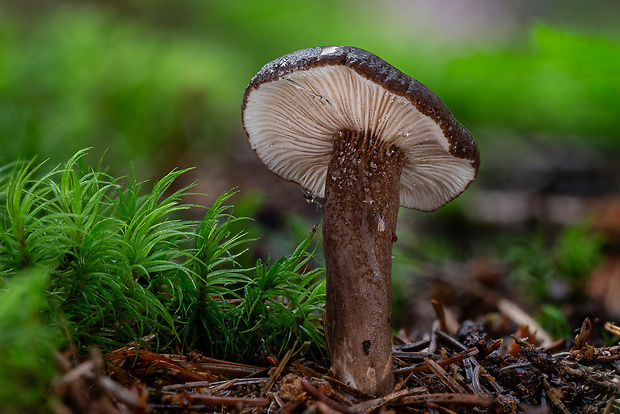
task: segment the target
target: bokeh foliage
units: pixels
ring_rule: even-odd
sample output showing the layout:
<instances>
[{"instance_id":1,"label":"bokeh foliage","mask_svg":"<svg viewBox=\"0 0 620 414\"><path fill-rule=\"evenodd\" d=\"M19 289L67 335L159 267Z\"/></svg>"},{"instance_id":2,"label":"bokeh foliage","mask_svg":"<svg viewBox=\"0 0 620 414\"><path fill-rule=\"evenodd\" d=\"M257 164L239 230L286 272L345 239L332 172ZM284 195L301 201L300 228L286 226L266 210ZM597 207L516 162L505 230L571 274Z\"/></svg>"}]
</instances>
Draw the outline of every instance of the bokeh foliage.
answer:
<instances>
[{"instance_id":1,"label":"bokeh foliage","mask_svg":"<svg viewBox=\"0 0 620 414\"><path fill-rule=\"evenodd\" d=\"M530 25L529 35L511 43L474 42L461 47L450 47L424 35L412 36L411 28L389 23L392 16L371 2L325 1L306 3L237 1L233 2L153 2L127 1L124 8L105 3L60 2L37 11L0 6L0 48L3 58L0 67L0 163L38 155L59 162L84 146L94 147L95 155L108 151L113 169L124 169L131 159L141 172L148 168L154 177L183 154L194 154L194 164L243 144L239 110L242 92L250 77L267 61L296 49L318 45L349 44L371 50L436 90L463 123L474 130L486 125L525 132L542 132L557 136L578 135L618 147L617 115L620 111L620 39L612 34L593 34L541 23ZM479 133L478 141L484 151L484 139L496 139Z\"/></svg>"},{"instance_id":2,"label":"bokeh foliage","mask_svg":"<svg viewBox=\"0 0 620 414\"><path fill-rule=\"evenodd\" d=\"M557 135L577 135L605 144L612 139L617 152L620 141L620 132L614 125L620 112L620 39L611 37L607 38L584 34L568 29L539 24L532 26L527 44L501 50L474 53L468 57L457 59L449 63L446 78L437 81L452 102L454 110L469 123L481 125L487 124L524 132L536 132Z\"/></svg>"},{"instance_id":3,"label":"bokeh foliage","mask_svg":"<svg viewBox=\"0 0 620 414\"><path fill-rule=\"evenodd\" d=\"M47 402L50 398L49 388L53 378L57 375L56 359L53 350L63 342L57 315L49 315L49 307L45 291L47 283L43 269L34 268L19 273L9 280L0 277L0 350L3 356L0 360L0 410L4 413L9 414L46 412L50 411Z\"/></svg>"}]
</instances>

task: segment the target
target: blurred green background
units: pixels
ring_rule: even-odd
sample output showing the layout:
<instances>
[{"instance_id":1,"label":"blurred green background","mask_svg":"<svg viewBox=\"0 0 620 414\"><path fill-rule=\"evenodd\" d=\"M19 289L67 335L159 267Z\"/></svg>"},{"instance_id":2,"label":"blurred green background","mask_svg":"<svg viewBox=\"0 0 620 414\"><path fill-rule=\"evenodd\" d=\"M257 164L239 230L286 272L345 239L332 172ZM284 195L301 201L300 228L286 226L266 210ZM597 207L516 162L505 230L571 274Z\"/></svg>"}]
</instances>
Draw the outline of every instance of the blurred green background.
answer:
<instances>
[{"instance_id":1,"label":"blurred green background","mask_svg":"<svg viewBox=\"0 0 620 414\"><path fill-rule=\"evenodd\" d=\"M584 288L562 280L558 289L553 283L576 254L583 264L582 277L596 266L603 243L591 238L591 228L606 237L605 254L614 258L620 228L616 194L620 191L620 29L617 24L620 6L617 1L406 0L224 1L104 0L92 1L18 0L0 2L0 165L34 157L55 164L65 161L80 148L91 147L90 161L96 164L102 156L114 175L126 174L132 162L141 179L155 180L175 168L197 167L186 180L198 182L197 190L214 197L233 187L238 187L236 213L256 218L254 232L264 240L253 254L260 257L285 255L321 216L316 206L305 202L299 189L267 172L249 148L240 121L240 105L245 86L264 63L293 50L320 45L350 45L368 49L433 89L473 134L481 151L482 166L477 181L456 201L433 215L402 211L395 257L395 284L410 285L409 276L424 273L422 263L468 262L474 258L499 259L511 266L510 277L543 292L532 300L565 301L562 282L570 292ZM410 299L396 296L396 302Z\"/></svg>"},{"instance_id":2,"label":"blurred green background","mask_svg":"<svg viewBox=\"0 0 620 414\"><path fill-rule=\"evenodd\" d=\"M536 139L522 135L542 134L555 145L578 145L580 138L587 144L617 151L620 133L616 123L620 109L620 34L612 19L620 9L617 2L549 2L471 1L324 1L302 2L274 1L186 1L174 2L146 0L72 1L27 1L3 2L0 11L0 160L4 163L19 158L40 157L63 161L81 147L89 146L94 159L105 152L113 168L127 168L129 160L155 176L171 167L198 166L207 174L216 166L228 167L217 159L241 157L235 152L246 151L240 123L240 101L246 84L264 63L293 50L318 45L354 45L372 51L435 90L464 124L474 132L487 164L495 156L488 150L512 140Z\"/></svg>"}]
</instances>

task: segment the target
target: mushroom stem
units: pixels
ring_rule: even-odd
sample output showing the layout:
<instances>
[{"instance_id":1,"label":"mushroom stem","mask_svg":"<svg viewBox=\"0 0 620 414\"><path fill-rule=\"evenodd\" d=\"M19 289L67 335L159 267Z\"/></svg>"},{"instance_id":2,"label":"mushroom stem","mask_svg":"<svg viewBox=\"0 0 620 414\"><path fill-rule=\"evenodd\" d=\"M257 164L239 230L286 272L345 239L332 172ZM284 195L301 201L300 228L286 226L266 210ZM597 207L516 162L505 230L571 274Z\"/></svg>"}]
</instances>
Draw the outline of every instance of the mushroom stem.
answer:
<instances>
[{"instance_id":1,"label":"mushroom stem","mask_svg":"<svg viewBox=\"0 0 620 414\"><path fill-rule=\"evenodd\" d=\"M399 206L399 193L400 177L406 158L405 154L395 146L386 144L363 132L341 131L334 138L334 146L327 172L324 208L324 249L327 271L325 330L333 368L337 378L364 392L375 395L383 395L391 391L394 382L391 343L391 274L392 258L391 253Z\"/></svg>"}]
</instances>

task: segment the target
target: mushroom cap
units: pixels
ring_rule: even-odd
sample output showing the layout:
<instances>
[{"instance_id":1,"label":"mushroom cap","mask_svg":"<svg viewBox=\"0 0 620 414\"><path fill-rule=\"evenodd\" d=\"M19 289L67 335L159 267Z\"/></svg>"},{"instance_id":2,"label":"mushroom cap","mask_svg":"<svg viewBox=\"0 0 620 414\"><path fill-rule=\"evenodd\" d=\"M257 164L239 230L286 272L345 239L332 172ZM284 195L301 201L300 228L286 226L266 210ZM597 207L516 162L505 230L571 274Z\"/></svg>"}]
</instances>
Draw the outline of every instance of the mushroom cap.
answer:
<instances>
[{"instance_id":1,"label":"mushroom cap","mask_svg":"<svg viewBox=\"0 0 620 414\"><path fill-rule=\"evenodd\" d=\"M376 141L394 145L404 152L407 160L401 174L400 203L404 207L425 211L432 211L446 204L464 191L475 177L479 166L479 152L471 135L455 118L440 98L424 85L400 71L375 55L359 48L330 46L305 49L290 53L267 64L252 78L245 91L242 107L243 124L251 146L266 166L282 178L296 183L315 197L324 197L327 168L333 149L332 140L343 130L361 131L374 137Z\"/></svg>"}]
</instances>

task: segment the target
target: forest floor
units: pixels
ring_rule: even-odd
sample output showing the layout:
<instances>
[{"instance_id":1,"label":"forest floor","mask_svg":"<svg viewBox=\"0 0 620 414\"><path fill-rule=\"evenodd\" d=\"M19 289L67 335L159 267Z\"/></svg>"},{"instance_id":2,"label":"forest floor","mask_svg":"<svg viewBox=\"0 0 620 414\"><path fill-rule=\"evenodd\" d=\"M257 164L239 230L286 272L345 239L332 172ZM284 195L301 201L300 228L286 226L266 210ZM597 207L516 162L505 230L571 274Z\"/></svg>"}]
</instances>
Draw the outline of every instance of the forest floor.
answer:
<instances>
[{"instance_id":1,"label":"forest floor","mask_svg":"<svg viewBox=\"0 0 620 414\"><path fill-rule=\"evenodd\" d=\"M211 359L197 352L186 355L159 354L131 345L103 355L93 350L88 358L78 360L72 350L56 354L64 375L53 387L60 400L56 407L56 413L200 413L204 412L283 413L362 413L385 412L438 413L620 413L620 346L593 346L589 338L593 330L592 322L586 318L571 345L562 340L538 347L534 334L522 325L516 333L504 338L490 338L480 323L464 322L455 335L448 334L441 304L434 303L437 315L434 331L430 338L413 342L401 335L394 335L393 353L396 385L391 393L379 398L362 393L335 379L325 363L303 359L304 344L297 344L279 361L271 358L267 366L255 366ZM620 335L620 327L607 322L605 329L612 335Z\"/></svg>"}]
</instances>

